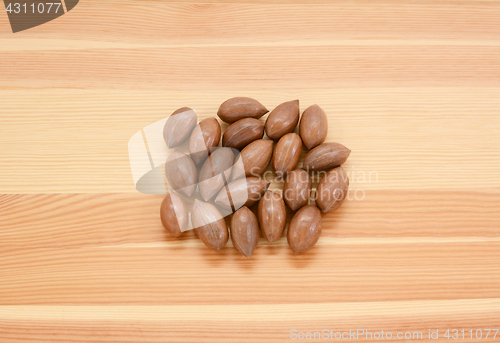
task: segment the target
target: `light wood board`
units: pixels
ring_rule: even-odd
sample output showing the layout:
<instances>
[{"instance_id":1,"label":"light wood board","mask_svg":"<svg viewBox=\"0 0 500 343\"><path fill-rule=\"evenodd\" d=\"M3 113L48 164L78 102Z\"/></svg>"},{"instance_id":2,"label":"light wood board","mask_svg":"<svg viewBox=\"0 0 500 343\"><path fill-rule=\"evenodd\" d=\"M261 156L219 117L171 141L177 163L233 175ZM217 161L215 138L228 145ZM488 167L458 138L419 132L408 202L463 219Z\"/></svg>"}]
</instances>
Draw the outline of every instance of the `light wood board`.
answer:
<instances>
[{"instance_id":1,"label":"light wood board","mask_svg":"<svg viewBox=\"0 0 500 343\"><path fill-rule=\"evenodd\" d=\"M439 342L448 329L466 330L466 337L451 341L500 341L484 329L500 329L500 1L184 1L110 1L82 0L70 13L39 27L12 35L6 13L0 15L0 342L292 342L290 331L321 331L422 332L422 341L430 341L428 333L439 329ZM304 256L293 256L284 237L273 245L261 240L251 260L239 255L230 244L219 253L209 251L190 231L177 240L168 236L158 220L161 197L136 192L128 162L127 141L134 133L185 105L196 109L201 119L214 116L221 101L240 95L255 97L270 109L287 100L300 99L302 110L316 102L328 113L329 139L346 145L353 151L345 167L351 179L352 199L337 211L323 216L323 233L316 247ZM482 340L475 339L477 329L482 329ZM357 341L374 341L362 336Z\"/></svg>"}]
</instances>

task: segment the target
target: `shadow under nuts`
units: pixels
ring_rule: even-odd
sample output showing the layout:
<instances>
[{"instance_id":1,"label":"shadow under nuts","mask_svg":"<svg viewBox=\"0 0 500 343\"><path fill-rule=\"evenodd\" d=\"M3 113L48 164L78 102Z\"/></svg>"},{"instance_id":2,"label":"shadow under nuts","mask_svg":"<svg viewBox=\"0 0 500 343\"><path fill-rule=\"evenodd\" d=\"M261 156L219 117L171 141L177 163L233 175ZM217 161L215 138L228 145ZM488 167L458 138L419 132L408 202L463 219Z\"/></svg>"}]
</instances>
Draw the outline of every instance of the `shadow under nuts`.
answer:
<instances>
[{"instance_id":1,"label":"shadow under nuts","mask_svg":"<svg viewBox=\"0 0 500 343\"><path fill-rule=\"evenodd\" d=\"M349 178L342 167L337 167L330 171L323 177L318 186L316 192L316 203L320 210L325 213L334 211L341 206L347 195L349 184Z\"/></svg>"},{"instance_id":2,"label":"shadow under nuts","mask_svg":"<svg viewBox=\"0 0 500 343\"><path fill-rule=\"evenodd\" d=\"M303 113L300 121L299 130L300 136L305 146L309 149L313 148L324 142L327 136L328 132L328 122L326 114L319 106L315 104L307 108Z\"/></svg>"},{"instance_id":3,"label":"shadow under nuts","mask_svg":"<svg viewBox=\"0 0 500 343\"><path fill-rule=\"evenodd\" d=\"M256 177L249 177L236 180L230 183L220 191L215 200L216 204L226 209L238 209L243 206L250 206L257 202L266 191L269 186L270 182Z\"/></svg>"},{"instance_id":4,"label":"shadow under nuts","mask_svg":"<svg viewBox=\"0 0 500 343\"><path fill-rule=\"evenodd\" d=\"M293 132L299 120L300 113L299 106L299 100L295 100L280 104L270 113L266 121L265 126L265 130L268 137L274 140L278 140L285 134Z\"/></svg>"},{"instance_id":5,"label":"shadow under nuts","mask_svg":"<svg viewBox=\"0 0 500 343\"><path fill-rule=\"evenodd\" d=\"M218 145L221 137L221 128L219 122L214 118L208 118L201 121L194 129L191 135L189 142L189 150L191 157L196 165L199 165L204 162L211 150Z\"/></svg>"},{"instance_id":6,"label":"shadow under nuts","mask_svg":"<svg viewBox=\"0 0 500 343\"><path fill-rule=\"evenodd\" d=\"M207 201L216 195L220 190L227 183L230 176L234 158L233 150L230 148L216 148L206 160L200 171L199 180L199 190L203 199Z\"/></svg>"},{"instance_id":7,"label":"shadow under nuts","mask_svg":"<svg viewBox=\"0 0 500 343\"><path fill-rule=\"evenodd\" d=\"M288 243L295 255L302 254L310 250L317 242L321 234L322 227L321 224L321 212L316 206L308 205L298 210L292 218L288 228L287 237Z\"/></svg>"},{"instance_id":8,"label":"shadow under nuts","mask_svg":"<svg viewBox=\"0 0 500 343\"><path fill-rule=\"evenodd\" d=\"M219 108L217 114L224 122L229 123L233 123L241 119L246 118L253 118L257 119L261 117L269 111L261 104L261 103L254 99L246 97L236 97L229 99L222 103Z\"/></svg>"},{"instance_id":9,"label":"shadow under nuts","mask_svg":"<svg viewBox=\"0 0 500 343\"><path fill-rule=\"evenodd\" d=\"M173 112L167 120L163 129L163 137L169 149L180 145L188 138L195 127L197 123L197 116L196 112L192 109L188 107L183 107Z\"/></svg>"},{"instance_id":10,"label":"shadow under nuts","mask_svg":"<svg viewBox=\"0 0 500 343\"><path fill-rule=\"evenodd\" d=\"M180 197L174 193L168 193L162 202L160 209L160 218L163 226L171 235L178 238L187 227L188 214L187 213L186 207Z\"/></svg>"},{"instance_id":11,"label":"shadow under nuts","mask_svg":"<svg viewBox=\"0 0 500 343\"><path fill-rule=\"evenodd\" d=\"M232 181L247 176L257 176L262 174L268 166L272 156L273 150L273 141L269 140L260 139L251 143L244 148L243 148L236 161L233 167Z\"/></svg>"},{"instance_id":12,"label":"shadow under nuts","mask_svg":"<svg viewBox=\"0 0 500 343\"><path fill-rule=\"evenodd\" d=\"M272 243L281 237L286 225L286 217L287 217L285 205L281 195L277 192L271 191L267 191L262 197L259 202L258 209L258 217L261 230L265 238Z\"/></svg>"},{"instance_id":13,"label":"shadow under nuts","mask_svg":"<svg viewBox=\"0 0 500 343\"><path fill-rule=\"evenodd\" d=\"M215 206L209 203L199 201L195 199L191 215L192 223L196 233L206 246L214 250L219 250L226 245L229 236L225 220L222 215Z\"/></svg>"},{"instance_id":14,"label":"shadow under nuts","mask_svg":"<svg viewBox=\"0 0 500 343\"><path fill-rule=\"evenodd\" d=\"M291 210L295 211L304 206L308 204L309 199L312 187L312 180L309 175L305 170L301 169L296 169L287 174L283 190L284 199L286 203Z\"/></svg>"},{"instance_id":15,"label":"shadow under nuts","mask_svg":"<svg viewBox=\"0 0 500 343\"><path fill-rule=\"evenodd\" d=\"M273 168L276 173L278 177L282 177L295 168L300 158L302 150L302 142L300 138L296 133L290 133L283 136L278 142L275 148L273 156Z\"/></svg>"},{"instance_id":16,"label":"shadow under nuts","mask_svg":"<svg viewBox=\"0 0 500 343\"><path fill-rule=\"evenodd\" d=\"M264 124L260 121L256 119L250 118L246 118L238 121L230 125L224 133L222 145L226 147L231 147L240 150L250 143L254 141L262 138L264 133Z\"/></svg>"},{"instance_id":17,"label":"shadow under nuts","mask_svg":"<svg viewBox=\"0 0 500 343\"><path fill-rule=\"evenodd\" d=\"M167 158L165 165L165 171L166 177L172 189L186 196L191 196L195 190L198 179L197 170L195 165L191 158L183 153L173 150Z\"/></svg>"},{"instance_id":18,"label":"shadow under nuts","mask_svg":"<svg viewBox=\"0 0 500 343\"><path fill-rule=\"evenodd\" d=\"M258 243L259 237L259 227L257 219L254 213L245 206L243 206L234 213L231 222L230 229L232 242L237 251L250 258Z\"/></svg>"},{"instance_id":19,"label":"shadow under nuts","mask_svg":"<svg viewBox=\"0 0 500 343\"><path fill-rule=\"evenodd\" d=\"M345 163L350 154L351 150L347 148L341 144L337 143L323 143L310 151L305 157L303 164L303 168L308 171L324 171L332 169Z\"/></svg>"}]
</instances>

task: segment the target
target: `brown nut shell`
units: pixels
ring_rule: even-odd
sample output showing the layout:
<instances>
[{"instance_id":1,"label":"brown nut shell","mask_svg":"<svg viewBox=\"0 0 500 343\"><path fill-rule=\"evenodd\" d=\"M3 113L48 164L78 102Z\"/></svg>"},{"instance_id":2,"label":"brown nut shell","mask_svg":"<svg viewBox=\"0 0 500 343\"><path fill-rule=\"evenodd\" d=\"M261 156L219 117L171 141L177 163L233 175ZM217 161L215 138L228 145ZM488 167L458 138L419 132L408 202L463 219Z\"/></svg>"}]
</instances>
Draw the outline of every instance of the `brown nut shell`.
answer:
<instances>
[{"instance_id":1,"label":"brown nut shell","mask_svg":"<svg viewBox=\"0 0 500 343\"><path fill-rule=\"evenodd\" d=\"M196 233L206 246L214 250L219 250L226 245L229 236L225 220L222 215L215 206L209 203L203 202L195 199L191 214L192 223Z\"/></svg>"},{"instance_id":2,"label":"brown nut shell","mask_svg":"<svg viewBox=\"0 0 500 343\"><path fill-rule=\"evenodd\" d=\"M230 226L231 238L233 245L236 249L238 251L249 258L257 246L259 238L259 227L257 219L254 213L245 206L243 206L234 213L232 217Z\"/></svg>"},{"instance_id":3,"label":"brown nut shell","mask_svg":"<svg viewBox=\"0 0 500 343\"><path fill-rule=\"evenodd\" d=\"M198 177L196 166L190 157L183 153L178 151L172 151L167 158L165 165L165 174L171 188L183 195L187 196L191 196L195 190Z\"/></svg>"},{"instance_id":4,"label":"brown nut shell","mask_svg":"<svg viewBox=\"0 0 500 343\"><path fill-rule=\"evenodd\" d=\"M207 157L211 152L212 149L218 145L221 137L221 128L219 122L214 118L206 118L197 125L192 132L189 142L189 151L192 158L196 165L199 165L205 161Z\"/></svg>"},{"instance_id":5,"label":"brown nut shell","mask_svg":"<svg viewBox=\"0 0 500 343\"><path fill-rule=\"evenodd\" d=\"M232 181L247 176L255 176L262 175L271 160L273 151L273 141L264 139L260 139L251 143L244 148L242 150L237 158L233 168Z\"/></svg>"},{"instance_id":6,"label":"brown nut shell","mask_svg":"<svg viewBox=\"0 0 500 343\"><path fill-rule=\"evenodd\" d=\"M349 178L342 167L337 167L330 171L323 177L318 185L316 192L316 203L320 210L325 213L334 211L341 206L347 196L349 184Z\"/></svg>"},{"instance_id":7,"label":"brown nut shell","mask_svg":"<svg viewBox=\"0 0 500 343\"><path fill-rule=\"evenodd\" d=\"M186 228L187 226L188 217L187 210L185 205L179 196L174 193L168 193L162 202L160 210L160 218L163 226L171 235L175 237L179 237Z\"/></svg>"},{"instance_id":8,"label":"brown nut shell","mask_svg":"<svg viewBox=\"0 0 500 343\"><path fill-rule=\"evenodd\" d=\"M230 125L224 133L223 138L222 145L226 147L231 147L240 150L250 143L254 141L262 138L264 133L264 124L257 119L250 118L246 118L238 121Z\"/></svg>"},{"instance_id":9,"label":"brown nut shell","mask_svg":"<svg viewBox=\"0 0 500 343\"><path fill-rule=\"evenodd\" d=\"M329 170L336 167L342 165L346 161L350 154L351 150L347 148L341 144L337 143L324 143L312 149L306 156L304 160L303 167L306 171L322 171Z\"/></svg>"},{"instance_id":10,"label":"brown nut shell","mask_svg":"<svg viewBox=\"0 0 500 343\"><path fill-rule=\"evenodd\" d=\"M246 118L253 118L257 119L261 117L269 111L261 103L254 99L246 97L234 97L223 102L220 106L217 114L224 122L229 123L233 123L241 119Z\"/></svg>"},{"instance_id":11,"label":"brown nut shell","mask_svg":"<svg viewBox=\"0 0 500 343\"><path fill-rule=\"evenodd\" d=\"M271 191L267 191L262 197L259 202L258 209L258 217L261 230L265 238L272 243L281 237L285 228L287 215L286 212L285 204L281 195L277 192Z\"/></svg>"},{"instance_id":12,"label":"brown nut shell","mask_svg":"<svg viewBox=\"0 0 500 343\"><path fill-rule=\"evenodd\" d=\"M296 126L299 120L300 113L299 106L299 100L294 100L283 103L279 105L271 112L267 118L265 125L265 130L268 137L274 140L278 140L286 134L294 131Z\"/></svg>"},{"instance_id":13,"label":"brown nut shell","mask_svg":"<svg viewBox=\"0 0 500 343\"><path fill-rule=\"evenodd\" d=\"M300 136L305 146L309 149L311 149L323 143L327 137L328 131L328 122L326 114L318 105L314 104L306 109L303 113L300 120L299 129Z\"/></svg>"},{"instance_id":14,"label":"brown nut shell","mask_svg":"<svg viewBox=\"0 0 500 343\"><path fill-rule=\"evenodd\" d=\"M182 107L172 113L165 123L163 130L163 137L168 148L173 148L178 146L182 144L191 134L197 123L197 116L196 112L192 109L188 107Z\"/></svg>"},{"instance_id":15,"label":"brown nut shell","mask_svg":"<svg viewBox=\"0 0 500 343\"><path fill-rule=\"evenodd\" d=\"M205 161L200 171L199 178L199 190L202 197L205 201L207 201L216 195L228 182L230 176L234 158L233 150L230 148L217 148L212 153Z\"/></svg>"},{"instance_id":16,"label":"brown nut shell","mask_svg":"<svg viewBox=\"0 0 500 343\"><path fill-rule=\"evenodd\" d=\"M312 186L312 179L306 171L302 169L296 169L287 174L284 185L283 190L283 196L286 203L291 210L295 211L304 206L307 205L310 197Z\"/></svg>"},{"instance_id":17,"label":"brown nut shell","mask_svg":"<svg viewBox=\"0 0 500 343\"><path fill-rule=\"evenodd\" d=\"M295 255L302 254L310 250L317 242L321 234L322 227L321 220L321 212L316 206L308 205L298 210L292 218L288 228L287 237L288 243Z\"/></svg>"},{"instance_id":18,"label":"brown nut shell","mask_svg":"<svg viewBox=\"0 0 500 343\"><path fill-rule=\"evenodd\" d=\"M266 192L270 182L256 177L249 177L236 180L230 183L220 191L215 200L215 203L223 208L236 210L243 206L249 207L258 201L262 195Z\"/></svg>"},{"instance_id":19,"label":"brown nut shell","mask_svg":"<svg viewBox=\"0 0 500 343\"><path fill-rule=\"evenodd\" d=\"M273 155L273 161L272 159L273 168L278 177L282 177L295 168L300 158L302 150L302 142L298 134L290 133L283 136L278 142L275 148Z\"/></svg>"}]
</instances>

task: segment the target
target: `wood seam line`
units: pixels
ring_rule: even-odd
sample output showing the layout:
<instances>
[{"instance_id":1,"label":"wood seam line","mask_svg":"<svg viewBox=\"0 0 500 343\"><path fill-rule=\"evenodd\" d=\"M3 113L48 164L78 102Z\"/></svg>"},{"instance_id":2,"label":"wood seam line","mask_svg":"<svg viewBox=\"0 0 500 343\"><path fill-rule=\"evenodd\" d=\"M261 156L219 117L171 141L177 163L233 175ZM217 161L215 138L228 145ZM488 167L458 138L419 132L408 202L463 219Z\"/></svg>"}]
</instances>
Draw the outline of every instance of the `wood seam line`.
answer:
<instances>
[{"instance_id":1,"label":"wood seam line","mask_svg":"<svg viewBox=\"0 0 500 343\"><path fill-rule=\"evenodd\" d=\"M315 246L344 246L355 245L360 246L379 245L420 244L418 245L443 244L484 243L500 243L500 237L489 238L475 237L452 237L448 238L418 237L410 237L401 239L397 238L348 238L326 237L321 237ZM161 241L145 243L136 243L108 244L97 247L100 249L125 248L155 248L176 247L199 246L204 246L200 240L178 240L176 241ZM273 243L269 243L264 237L259 237L259 246L263 248L268 247L288 246L287 237L281 237ZM232 243L228 242L226 247L231 247Z\"/></svg>"},{"instance_id":2,"label":"wood seam line","mask_svg":"<svg viewBox=\"0 0 500 343\"><path fill-rule=\"evenodd\" d=\"M226 191L228 196L228 200L231 207L232 213L235 213L236 211L235 205L234 205L230 191L229 187L228 186L228 182L225 177L224 173L225 171L221 173L222 177L223 177L224 187Z\"/></svg>"},{"instance_id":3,"label":"wood seam line","mask_svg":"<svg viewBox=\"0 0 500 343\"><path fill-rule=\"evenodd\" d=\"M166 177L165 169L165 165L163 164L162 166L163 180L165 186L166 194L170 193L169 192L168 185Z\"/></svg>"},{"instance_id":4,"label":"wood seam line","mask_svg":"<svg viewBox=\"0 0 500 343\"><path fill-rule=\"evenodd\" d=\"M152 157L150 151L149 147L144 130L145 129L141 129L141 132L142 136L147 152L151 168L151 169L155 169Z\"/></svg>"},{"instance_id":5,"label":"wood seam line","mask_svg":"<svg viewBox=\"0 0 500 343\"><path fill-rule=\"evenodd\" d=\"M340 302L285 304L279 304L185 305L83 305L74 306L54 305L0 305L0 319L30 321L54 321L95 320L131 321L139 318L145 321L158 321L165 322L171 320L190 321L194 318L198 320L211 321L229 320L234 323L238 321L263 322L270 320L262 316L263 312L279 313L274 319L279 322L287 322L289 314L306 314L305 320L329 320L351 316L366 316L370 317L384 315L402 316L407 315L410 307L412 316L446 316L452 313L461 316L468 314L498 313L500 309L500 298L470 298L453 300L416 300L369 302Z\"/></svg>"},{"instance_id":6,"label":"wood seam line","mask_svg":"<svg viewBox=\"0 0 500 343\"><path fill-rule=\"evenodd\" d=\"M66 7L65 0L61 0L62 6L65 14L66 13L68 12Z\"/></svg>"}]
</instances>

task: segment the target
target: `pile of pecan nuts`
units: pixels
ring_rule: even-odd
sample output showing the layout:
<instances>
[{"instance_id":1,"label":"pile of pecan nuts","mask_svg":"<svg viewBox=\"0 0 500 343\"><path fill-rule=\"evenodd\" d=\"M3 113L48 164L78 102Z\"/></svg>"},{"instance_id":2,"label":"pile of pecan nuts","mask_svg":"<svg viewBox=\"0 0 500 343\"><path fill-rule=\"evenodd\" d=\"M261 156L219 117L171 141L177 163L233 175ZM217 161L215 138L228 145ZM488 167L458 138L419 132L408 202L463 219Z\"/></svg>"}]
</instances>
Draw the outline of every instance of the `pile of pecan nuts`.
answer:
<instances>
[{"instance_id":1,"label":"pile of pecan nuts","mask_svg":"<svg viewBox=\"0 0 500 343\"><path fill-rule=\"evenodd\" d=\"M322 231L321 214L333 211L340 207L347 195L349 183L347 175L341 166L350 155L350 150L339 143L325 143L328 131L328 121L325 112L317 105L309 106L300 117L299 100L284 102L271 111L264 122L259 119L269 112L259 101L246 97L234 97L221 104L217 114L220 119L229 125L222 136L222 147L219 147L222 127L216 118L208 118L199 122L195 111L187 107L179 108L167 119L163 132L164 140L171 151L165 163L165 175L172 190L166 196L161 205L160 216L163 225L170 234L178 238L190 224L206 246L218 251L227 244L230 234L233 245L243 255L250 257L258 244L260 233L271 243L282 237L287 223L287 212L293 212L287 231L288 244L296 255L309 251L317 242ZM262 177L271 161L275 179L283 182L283 189L268 190L270 182ZM296 169L303 149L308 149L301 168ZM312 188L312 175L316 175L320 180L316 190ZM224 217L231 213L229 232ZM258 202L257 215L249 208ZM314 197L316 205L309 205ZM188 153L180 152L182 146ZM298 134L294 133L298 124ZM192 203L188 210L187 202Z\"/></svg>"}]
</instances>

